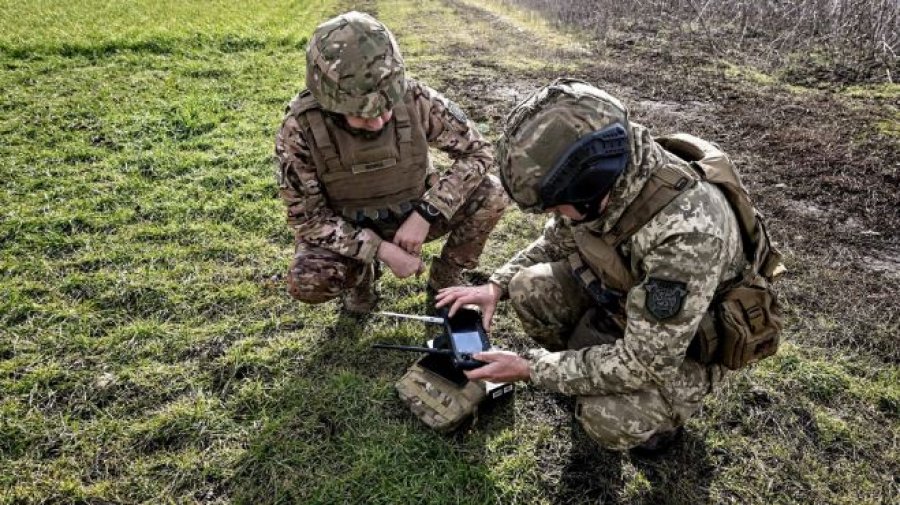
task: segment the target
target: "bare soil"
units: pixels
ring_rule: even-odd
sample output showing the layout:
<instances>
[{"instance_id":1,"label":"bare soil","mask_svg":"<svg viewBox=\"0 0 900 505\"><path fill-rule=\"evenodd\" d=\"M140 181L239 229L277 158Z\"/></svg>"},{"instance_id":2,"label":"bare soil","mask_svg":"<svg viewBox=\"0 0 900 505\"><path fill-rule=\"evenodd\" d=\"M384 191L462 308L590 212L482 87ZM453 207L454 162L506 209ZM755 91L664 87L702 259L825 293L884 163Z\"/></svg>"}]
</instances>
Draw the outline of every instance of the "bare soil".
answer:
<instances>
[{"instance_id":1,"label":"bare soil","mask_svg":"<svg viewBox=\"0 0 900 505\"><path fill-rule=\"evenodd\" d=\"M777 83L764 85L728 74L724 65L705 52L702 43L665 47L636 28L613 39L590 41L587 59L582 51L567 52L541 46L538 40L524 38L516 27L491 13L456 0L449 1L456 14L469 22L488 22L493 29L486 40L471 46L446 48L455 60L469 63L443 79L442 90L462 103L476 121L492 123L498 132L506 113L535 89L562 75L555 71L500 72L485 56L484 49L515 43L519 52L550 60L577 59L584 62L571 76L587 80L617 96L631 108L633 119L659 134L684 130L719 143L739 165L745 182L768 221L770 232L786 257L789 272L781 284L789 314L799 327L790 333L809 344L867 353L891 363L900 362L900 348L897 344L900 283L900 138L879 131L879 123L896 121L896 103L889 98L851 98L836 85L818 81L817 88L802 88Z\"/></svg>"},{"instance_id":2,"label":"bare soil","mask_svg":"<svg viewBox=\"0 0 900 505\"><path fill-rule=\"evenodd\" d=\"M788 272L778 284L787 315L786 339L829 360L851 359L860 364L860 374L873 374L900 364L900 190L900 138L884 133L879 125L897 123L897 99L851 97L834 81L815 81L815 87L801 88L786 83L766 82L735 72L706 52L703 43L662 46L638 26L615 37L591 40L583 51L548 48L493 13L461 0L445 1L466 24L487 24L492 28L484 41L447 48L447 59L456 62L451 73L442 68L426 68L423 73L440 78L440 89L459 101L476 122L489 124L488 132L500 132L507 111L539 87L564 74L585 79L621 98L631 109L633 118L657 133L690 132L718 143L736 162L784 257ZM702 434L688 430L677 451L660 460L631 458L627 465L618 453L598 452L572 420L570 399L530 390L521 391L515 415L551 428L554 433L571 433L571 440L558 436L539 448L537 456L543 475L541 482L557 503L618 502L623 497L613 483L629 479L632 472L641 472L654 486L643 503L701 503L710 500L711 475L758 462L754 451L743 455L738 447L709 445ZM820 435L808 408L795 405L790 390L753 385L742 377L723 394L729 398L703 413L713 425L742 432L766 448L759 458L787 450L787 460L774 465L776 496L816 501L804 483L817 457L802 447L776 447L805 439L818 446ZM576 71L536 70L511 71L486 54L524 54L553 61L580 61ZM501 325L496 332L506 346L528 348L531 343ZM860 458L887 458L886 470L897 465L890 462L890 442L884 441ZM737 492L723 491L711 494L739 503L748 499ZM885 400L879 408L885 413L896 412L896 406ZM847 404L845 409L867 412L866 408ZM769 439L764 432L774 430L783 435ZM489 417L481 428L492 429ZM788 370L785 381L795 380Z\"/></svg>"}]
</instances>

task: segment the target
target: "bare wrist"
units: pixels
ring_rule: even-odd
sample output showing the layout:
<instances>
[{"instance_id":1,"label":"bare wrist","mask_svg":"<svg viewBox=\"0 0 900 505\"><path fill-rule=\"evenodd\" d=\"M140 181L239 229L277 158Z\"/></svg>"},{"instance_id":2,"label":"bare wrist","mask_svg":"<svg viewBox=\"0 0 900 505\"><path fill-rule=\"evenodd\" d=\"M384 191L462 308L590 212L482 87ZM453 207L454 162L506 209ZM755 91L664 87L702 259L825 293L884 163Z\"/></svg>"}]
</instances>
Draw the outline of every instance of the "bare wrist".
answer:
<instances>
[{"instance_id":1,"label":"bare wrist","mask_svg":"<svg viewBox=\"0 0 900 505\"><path fill-rule=\"evenodd\" d=\"M388 251L391 247L395 247L394 244L388 241L384 240L379 237L378 247L377 248L376 257L380 260L384 262L385 261L385 257L388 253Z\"/></svg>"},{"instance_id":2,"label":"bare wrist","mask_svg":"<svg viewBox=\"0 0 900 505\"><path fill-rule=\"evenodd\" d=\"M526 381L531 381L531 364L528 360L524 358L520 358L520 374L521 380Z\"/></svg>"},{"instance_id":3,"label":"bare wrist","mask_svg":"<svg viewBox=\"0 0 900 505\"><path fill-rule=\"evenodd\" d=\"M487 284L489 292L493 299L498 302L501 298L503 293L503 289L495 282L489 281Z\"/></svg>"}]
</instances>

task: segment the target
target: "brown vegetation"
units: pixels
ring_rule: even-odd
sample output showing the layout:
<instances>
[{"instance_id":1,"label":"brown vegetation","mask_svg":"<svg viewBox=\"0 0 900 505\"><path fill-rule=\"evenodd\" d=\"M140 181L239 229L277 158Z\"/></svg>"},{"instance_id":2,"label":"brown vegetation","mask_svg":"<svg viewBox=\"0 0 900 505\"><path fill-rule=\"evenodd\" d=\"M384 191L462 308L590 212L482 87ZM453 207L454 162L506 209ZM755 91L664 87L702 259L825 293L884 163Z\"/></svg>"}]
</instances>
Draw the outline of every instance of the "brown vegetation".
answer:
<instances>
[{"instance_id":1,"label":"brown vegetation","mask_svg":"<svg viewBox=\"0 0 900 505\"><path fill-rule=\"evenodd\" d=\"M780 70L797 81L808 84L813 80L836 82L893 82L897 77L900 46L900 2L896 0L772 0L758 1L735 0L512 0L511 2L543 12L560 22L596 31L604 39L624 27L631 32L639 31L651 35L663 31L674 31L678 36L667 35L668 39L686 43L702 43L711 52L748 61L768 71Z\"/></svg>"}]
</instances>

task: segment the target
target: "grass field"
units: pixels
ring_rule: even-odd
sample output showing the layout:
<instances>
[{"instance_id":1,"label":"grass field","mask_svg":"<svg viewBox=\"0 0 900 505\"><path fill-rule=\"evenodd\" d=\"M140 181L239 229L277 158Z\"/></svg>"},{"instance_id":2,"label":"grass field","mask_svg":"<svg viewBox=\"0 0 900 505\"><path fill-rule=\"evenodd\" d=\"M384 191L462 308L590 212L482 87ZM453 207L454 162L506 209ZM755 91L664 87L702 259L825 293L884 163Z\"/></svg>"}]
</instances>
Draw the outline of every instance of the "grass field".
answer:
<instances>
[{"instance_id":1,"label":"grass field","mask_svg":"<svg viewBox=\"0 0 900 505\"><path fill-rule=\"evenodd\" d=\"M0 178L0 504L13 503L617 503L898 503L900 462L900 377L897 222L864 214L896 204L897 87L860 85L837 93L760 85L751 68L722 77L726 92L705 83L674 97L663 72L636 79L638 65L652 65L656 41L640 38L624 47L600 47L585 32L555 30L536 13L516 10L509 2L457 0L163 2L0 2ZM293 247L272 174L273 137L286 103L302 85L305 41L317 23L350 6L374 12L398 34L412 74L456 99L491 139L511 105L559 73L582 75L625 97L640 120L701 133L723 143L748 170L748 181L773 219L792 273L783 286L788 312L787 343L779 356L733 376L689 424L687 438L671 453L655 460L599 450L572 421L571 400L522 386L513 402L481 415L473 426L449 437L430 432L401 406L392 388L412 356L369 351L371 342L420 342L421 326L343 315L334 303L312 307L292 302L282 279ZM860 118L840 141L889 147L840 161L885 181L839 199L864 207L828 210L864 223L853 240L812 239L825 201L836 199L846 181L826 178L821 192L782 193L764 169L799 172L826 162L795 145L773 150L778 162L766 167L739 133L759 124L731 109L712 114L702 105L728 95L740 102L767 92L774 101ZM538 234L541 222L513 211L504 217L482 260L485 274ZM384 310L425 311L424 279L398 280L386 275L381 282ZM498 315L494 339L504 347L523 350L529 342L506 307ZM887 267L861 271L842 263L837 254L865 254ZM441 244L429 244L425 255L437 255ZM821 121L789 123L812 129Z\"/></svg>"}]
</instances>

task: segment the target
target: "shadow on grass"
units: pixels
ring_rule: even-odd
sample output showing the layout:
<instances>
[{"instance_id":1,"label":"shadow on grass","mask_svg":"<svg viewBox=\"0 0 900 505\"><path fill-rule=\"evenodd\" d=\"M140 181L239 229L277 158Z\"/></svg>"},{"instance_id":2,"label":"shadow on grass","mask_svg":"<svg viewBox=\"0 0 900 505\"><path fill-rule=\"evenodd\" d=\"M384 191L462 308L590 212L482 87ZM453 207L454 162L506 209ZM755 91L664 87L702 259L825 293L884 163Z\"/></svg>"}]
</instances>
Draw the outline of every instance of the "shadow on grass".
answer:
<instances>
[{"instance_id":1,"label":"shadow on grass","mask_svg":"<svg viewBox=\"0 0 900 505\"><path fill-rule=\"evenodd\" d=\"M300 503L317 504L348 503L387 504L415 502L428 503L494 502L498 493L483 462L483 438L463 432L448 437L432 432L413 417L397 398L393 385L415 356L403 353L373 353L369 348L373 338L384 338L370 316L357 317L342 313L334 325L322 333L309 355L302 356L304 366L283 389L273 392L268 411L260 417L261 428L236 465L235 475L229 481L230 493L236 503Z\"/></svg>"},{"instance_id":2,"label":"shadow on grass","mask_svg":"<svg viewBox=\"0 0 900 505\"><path fill-rule=\"evenodd\" d=\"M623 456L621 452L606 450L600 446L587 435L576 420L571 418L571 450L561 472L558 489L553 501L557 505L571 505L589 503L615 504L620 503L619 493L622 480Z\"/></svg>"},{"instance_id":3,"label":"shadow on grass","mask_svg":"<svg viewBox=\"0 0 900 505\"><path fill-rule=\"evenodd\" d=\"M709 503L709 487L716 470L711 461L707 452L705 441L687 430L681 439L666 451L656 456L633 456L631 460L636 469L643 474L649 486L640 495L636 503L653 504L696 504Z\"/></svg>"},{"instance_id":4,"label":"shadow on grass","mask_svg":"<svg viewBox=\"0 0 900 505\"><path fill-rule=\"evenodd\" d=\"M669 449L657 455L645 456L603 449L586 434L577 422L573 420L572 435L572 448L568 462L563 467L558 490L552 502L558 505L571 505L589 503L616 504L696 504L709 503L709 487L714 471L702 439L687 433ZM624 477L626 461L630 461L636 475Z\"/></svg>"}]
</instances>

